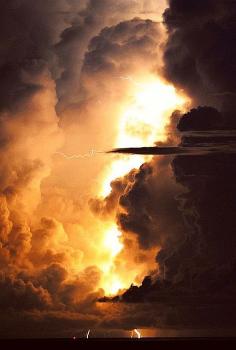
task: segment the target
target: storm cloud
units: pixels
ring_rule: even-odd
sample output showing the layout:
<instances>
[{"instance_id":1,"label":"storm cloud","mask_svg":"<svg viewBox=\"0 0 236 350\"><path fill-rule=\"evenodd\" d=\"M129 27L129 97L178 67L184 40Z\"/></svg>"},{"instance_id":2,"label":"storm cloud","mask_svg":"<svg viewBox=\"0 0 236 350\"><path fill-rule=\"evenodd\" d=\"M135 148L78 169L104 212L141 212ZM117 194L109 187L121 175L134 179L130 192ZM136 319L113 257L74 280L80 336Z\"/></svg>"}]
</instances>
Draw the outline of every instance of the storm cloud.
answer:
<instances>
[{"instance_id":1,"label":"storm cloud","mask_svg":"<svg viewBox=\"0 0 236 350\"><path fill-rule=\"evenodd\" d=\"M163 206L163 201L159 201L154 189L158 184L158 176L153 177L152 186L141 185L135 198L142 198L135 212L136 216L135 222L148 203L152 203L152 209L146 212L146 218L150 218L150 213L154 210L156 214L155 235L163 240L162 246L157 256L157 261L161 274L149 284L145 284L139 288L131 287L129 291L123 295L124 300L161 300L164 294L172 299L183 294L194 296L197 292L199 305L210 296L212 300L221 300L226 304L232 302L232 296L235 290L235 240L234 236L235 224L234 220L235 202L235 165L235 109L234 96L235 92L234 69L235 50L233 43L235 36L235 2L227 1L186 1L171 0L164 14L164 19L169 33L164 55L166 77L193 97L194 108L182 116L176 126L180 139L176 147L159 144L155 147L119 149L111 151L128 153L166 155L166 161L172 169L175 180L182 188L178 195L171 193L172 200L179 209L179 216L175 218L176 225L181 224L181 237L177 229L172 227L172 234L178 237L177 242L173 242L168 236L168 230L159 230L158 223L163 221L163 215L158 214L159 207ZM139 231L126 223L126 228L139 235L141 245L143 237L148 237L144 228ZM151 163L145 164L153 175L153 167L161 161L153 159ZM130 205L125 215L132 221L134 205ZM132 194L127 194L126 203L132 201ZM145 198L141 193L150 193L150 200ZM172 211L168 209L168 219L172 217ZM139 180L133 187L138 188ZM121 216L121 224L126 221ZM139 174L144 173L141 167ZM171 154L172 158L167 157Z\"/></svg>"},{"instance_id":2,"label":"storm cloud","mask_svg":"<svg viewBox=\"0 0 236 350\"><path fill-rule=\"evenodd\" d=\"M164 11L164 19L168 29L169 35L165 52L166 74L169 79L185 89L193 96L197 103L207 103L214 106L216 105L220 107L227 106L229 99L234 106L235 84L234 78L235 72L234 58L236 54L234 42L235 38L235 1L191 1L187 2L183 1L174 0L169 2L169 8Z\"/></svg>"},{"instance_id":3,"label":"storm cloud","mask_svg":"<svg viewBox=\"0 0 236 350\"><path fill-rule=\"evenodd\" d=\"M165 7L164 1L63 0L38 2L33 4L31 0L2 1L0 28L0 159L1 163L0 186L0 303L2 324L1 335L30 334L31 326L37 335L37 325L48 327L44 334L55 335L66 327L74 330L78 327L132 327L138 325L178 324L174 311L163 305L159 319L154 311L149 315L143 306L139 306L137 314L115 309L112 315L95 302L105 294L100 287L103 274L101 267L108 253L101 247L101 234L105 220L112 219L122 233L123 250L115 261L113 274L120 268L124 273L142 265L138 279L143 281L140 287L133 286L123 294L123 301L155 301L159 298L168 304L170 300L178 301L179 295L200 296L199 303L210 299L231 301L235 291L235 187L235 54L235 1L194 1L170 0L163 17L167 33L165 45L161 14ZM111 154L101 159L93 158L89 165L83 153L78 163L68 162L66 154L86 151L95 146L102 150L109 149L115 138L118 117L124 103L128 102L132 75L138 77L151 73L157 76L162 75L192 99L191 109L184 113L177 111L171 115L166 131L168 136L165 142L157 142L154 147L117 149L111 152L155 154L153 158L125 175L112 181L110 194L105 198L98 198L95 192L103 169ZM186 316L189 310L187 306L182 315L190 324L198 313L193 314L192 318ZM65 157L58 157L61 150ZM223 314L222 323L228 318Z\"/></svg>"},{"instance_id":4,"label":"storm cloud","mask_svg":"<svg viewBox=\"0 0 236 350\"><path fill-rule=\"evenodd\" d=\"M98 119L107 112L104 106L100 107L97 120L93 121L94 112L97 108L98 103L94 96L108 100L106 93L110 88L109 83L114 80L118 90L126 84L119 75L129 74L137 58L149 67L158 65L158 57L157 53L160 48L160 36L159 25L153 22L153 17L160 17L163 7L163 2L156 4L152 1L79 1L67 0L38 2L33 4L30 0L2 1L0 28L1 47L0 72L0 154L1 166L0 183L1 187L0 204L0 265L1 269L0 284L0 306L5 324L9 310L12 310L10 323L19 322L14 319L14 312L23 317L28 312L29 319L47 319L43 312L59 312L53 322L56 328L56 318L66 319L65 313L82 313L81 324L96 323L95 301L105 293L99 287L102 273L95 261L103 258L103 252L96 248L96 243L101 241L100 232L94 225L99 228L102 224L89 213L84 214L84 199L81 188L83 184L76 191L60 184L64 181L61 171L63 160L56 159L57 151L66 144L74 148L87 137L84 131L92 119L95 132L91 130L91 139L97 132ZM107 86L98 93L99 87L93 85L106 76L108 80ZM100 127L99 139L104 139L104 122ZM14 330L7 322L8 334L14 334ZM89 169L86 174L90 173L89 186L93 180L93 174ZM76 135L68 134L68 128L74 129ZM147 18L146 11L150 11L150 19ZM98 166L92 169L96 175ZM84 228L83 215L87 226ZM84 147L89 147L86 139ZM82 165L79 170L82 178ZM80 135L76 133L80 127Z\"/></svg>"}]
</instances>

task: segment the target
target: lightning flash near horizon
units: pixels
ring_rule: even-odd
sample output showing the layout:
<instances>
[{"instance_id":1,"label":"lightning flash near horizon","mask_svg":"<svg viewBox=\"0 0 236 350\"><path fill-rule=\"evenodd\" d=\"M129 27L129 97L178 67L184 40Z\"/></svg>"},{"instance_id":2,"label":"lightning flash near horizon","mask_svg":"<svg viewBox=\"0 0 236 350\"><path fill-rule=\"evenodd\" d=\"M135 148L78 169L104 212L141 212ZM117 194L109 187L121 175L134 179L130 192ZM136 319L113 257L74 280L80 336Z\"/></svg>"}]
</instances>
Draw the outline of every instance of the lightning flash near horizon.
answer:
<instances>
[{"instance_id":1,"label":"lightning flash near horizon","mask_svg":"<svg viewBox=\"0 0 236 350\"><path fill-rule=\"evenodd\" d=\"M136 334L137 338L141 338L141 332L140 332L136 329L134 329L131 334L131 338L135 337L134 336L134 332Z\"/></svg>"}]
</instances>

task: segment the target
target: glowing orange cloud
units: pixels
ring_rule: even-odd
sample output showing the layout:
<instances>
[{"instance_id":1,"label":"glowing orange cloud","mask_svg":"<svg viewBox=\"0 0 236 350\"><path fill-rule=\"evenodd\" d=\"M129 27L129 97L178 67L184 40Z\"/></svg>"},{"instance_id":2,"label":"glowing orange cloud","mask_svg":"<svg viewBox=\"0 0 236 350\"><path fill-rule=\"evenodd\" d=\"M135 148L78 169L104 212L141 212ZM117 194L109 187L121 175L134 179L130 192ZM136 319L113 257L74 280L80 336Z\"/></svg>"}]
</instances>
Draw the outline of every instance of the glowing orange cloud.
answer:
<instances>
[{"instance_id":1,"label":"glowing orange cloud","mask_svg":"<svg viewBox=\"0 0 236 350\"><path fill-rule=\"evenodd\" d=\"M165 133L165 129L169 121L170 114L176 109L182 108L187 100L185 96L179 94L173 86L153 76L149 76L144 82L133 82L129 100L124 108L124 112L120 117L117 130L117 137L114 147L122 147L151 145L157 141L165 141L166 137ZM107 294L113 294L118 293L119 289L126 288L133 282L135 278L134 274L127 271L126 278L121 279L118 272L114 270L116 258L123 248L121 242L122 234L114 224L112 228L104 232L104 248L110 251L109 263L105 264L102 268L104 275L101 286ZM110 183L115 179L123 176L134 168L138 168L143 163L151 157L149 156L138 155L136 156L130 156L115 158L106 169L102 179L101 180L100 195L105 198L111 191ZM140 272L137 267L136 275Z\"/></svg>"}]
</instances>

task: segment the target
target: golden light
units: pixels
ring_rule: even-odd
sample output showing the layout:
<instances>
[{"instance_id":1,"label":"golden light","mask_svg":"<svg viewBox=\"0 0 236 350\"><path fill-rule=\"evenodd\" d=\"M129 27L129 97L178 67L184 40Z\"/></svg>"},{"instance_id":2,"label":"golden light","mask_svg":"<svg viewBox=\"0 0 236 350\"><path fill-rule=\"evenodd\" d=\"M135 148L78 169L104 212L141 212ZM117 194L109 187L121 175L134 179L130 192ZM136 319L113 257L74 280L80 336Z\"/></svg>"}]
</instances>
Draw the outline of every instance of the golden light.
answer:
<instances>
[{"instance_id":1,"label":"golden light","mask_svg":"<svg viewBox=\"0 0 236 350\"><path fill-rule=\"evenodd\" d=\"M118 276L111 276L110 280L105 283L103 288L106 292L106 294L112 296L118 293L120 289L121 290L124 289L124 285L122 283L119 279Z\"/></svg>"},{"instance_id":2,"label":"golden light","mask_svg":"<svg viewBox=\"0 0 236 350\"><path fill-rule=\"evenodd\" d=\"M140 331L139 331L136 329L134 329L131 334L131 338L135 337L134 336L135 333L136 335L137 338L141 338L141 334Z\"/></svg>"},{"instance_id":3,"label":"golden light","mask_svg":"<svg viewBox=\"0 0 236 350\"><path fill-rule=\"evenodd\" d=\"M115 227L117 226L113 226L106 232L104 240L104 246L109 249L110 253L112 257L116 256L121 250L123 247L122 243L120 242L119 237L121 236L121 232Z\"/></svg>"},{"instance_id":4,"label":"golden light","mask_svg":"<svg viewBox=\"0 0 236 350\"><path fill-rule=\"evenodd\" d=\"M112 162L109 166L107 170L108 171L106 176L103 182L100 194L102 197L106 197L111 191L111 185L110 187L111 182L115 179L123 176L128 173L131 169L138 168L143 162L144 156L135 155L133 156L128 156L124 159L118 159Z\"/></svg>"},{"instance_id":5,"label":"golden light","mask_svg":"<svg viewBox=\"0 0 236 350\"><path fill-rule=\"evenodd\" d=\"M103 268L103 274L101 282L101 287L105 292L107 296L112 296L118 293L120 289L121 290L122 290L127 287L123 281L122 281L117 273L114 269L114 264L115 263L111 262L109 267L107 270L105 267L105 271Z\"/></svg>"},{"instance_id":6,"label":"golden light","mask_svg":"<svg viewBox=\"0 0 236 350\"><path fill-rule=\"evenodd\" d=\"M165 130L172 112L176 109L182 109L183 105L187 102L186 98L178 93L174 87L157 78L149 77L146 82L134 83L129 97L123 113L120 117L117 132L117 138L113 147L139 147L152 145L157 141L165 141L166 137ZM127 281L122 280L117 272L114 268L114 262L116 257L122 250L123 246L120 241L121 232L114 226L105 232L104 237L104 248L109 249L110 255L109 262L101 266L104 274L101 284L102 287L108 295L116 294L121 289L129 287L130 282L130 278L127 277ZM133 169L142 166L140 165L151 158L151 156L134 155L129 156L119 156L112 160L106 170L102 180L100 196L105 197L111 192L110 183L117 178L123 176Z\"/></svg>"},{"instance_id":7,"label":"golden light","mask_svg":"<svg viewBox=\"0 0 236 350\"><path fill-rule=\"evenodd\" d=\"M165 128L168 123L170 114L176 109L182 107L186 102L186 97L179 95L174 87L156 78L149 78L148 82L140 83L135 83L131 98L127 104L124 114L120 118L117 139L113 147L135 147L150 146L157 141L163 141L166 139L165 132ZM126 174L133 168L137 168L145 161L152 157L135 155L136 156L127 156L114 160L109 166L103 179L100 194L104 198L110 193L111 189L110 185L111 181Z\"/></svg>"},{"instance_id":8,"label":"golden light","mask_svg":"<svg viewBox=\"0 0 236 350\"><path fill-rule=\"evenodd\" d=\"M106 261L104 261L99 265L103 273L101 282L101 286L105 291L107 295L113 295L117 293L120 289L124 289L125 285L120 279L116 271L115 272L114 260L115 258L123 248L123 244L120 241L121 232L118 229L114 223L109 228L105 230L102 249L106 252Z\"/></svg>"}]
</instances>

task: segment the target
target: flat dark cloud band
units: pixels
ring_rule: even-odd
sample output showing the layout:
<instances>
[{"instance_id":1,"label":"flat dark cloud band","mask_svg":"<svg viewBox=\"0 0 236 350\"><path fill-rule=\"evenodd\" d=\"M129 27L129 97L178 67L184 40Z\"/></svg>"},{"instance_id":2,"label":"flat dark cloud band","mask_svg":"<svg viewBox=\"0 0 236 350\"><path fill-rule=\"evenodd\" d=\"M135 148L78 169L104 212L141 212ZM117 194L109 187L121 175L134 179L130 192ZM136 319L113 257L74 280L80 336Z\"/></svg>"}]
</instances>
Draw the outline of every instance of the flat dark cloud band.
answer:
<instances>
[{"instance_id":1,"label":"flat dark cloud band","mask_svg":"<svg viewBox=\"0 0 236 350\"><path fill-rule=\"evenodd\" d=\"M159 147L160 146L148 147L138 147L120 148L116 148L106 153L130 154L145 155L200 155L215 154L232 153L236 153L236 145L228 145L222 144L215 146L198 146L192 147L182 146Z\"/></svg>"}]
</instances>

